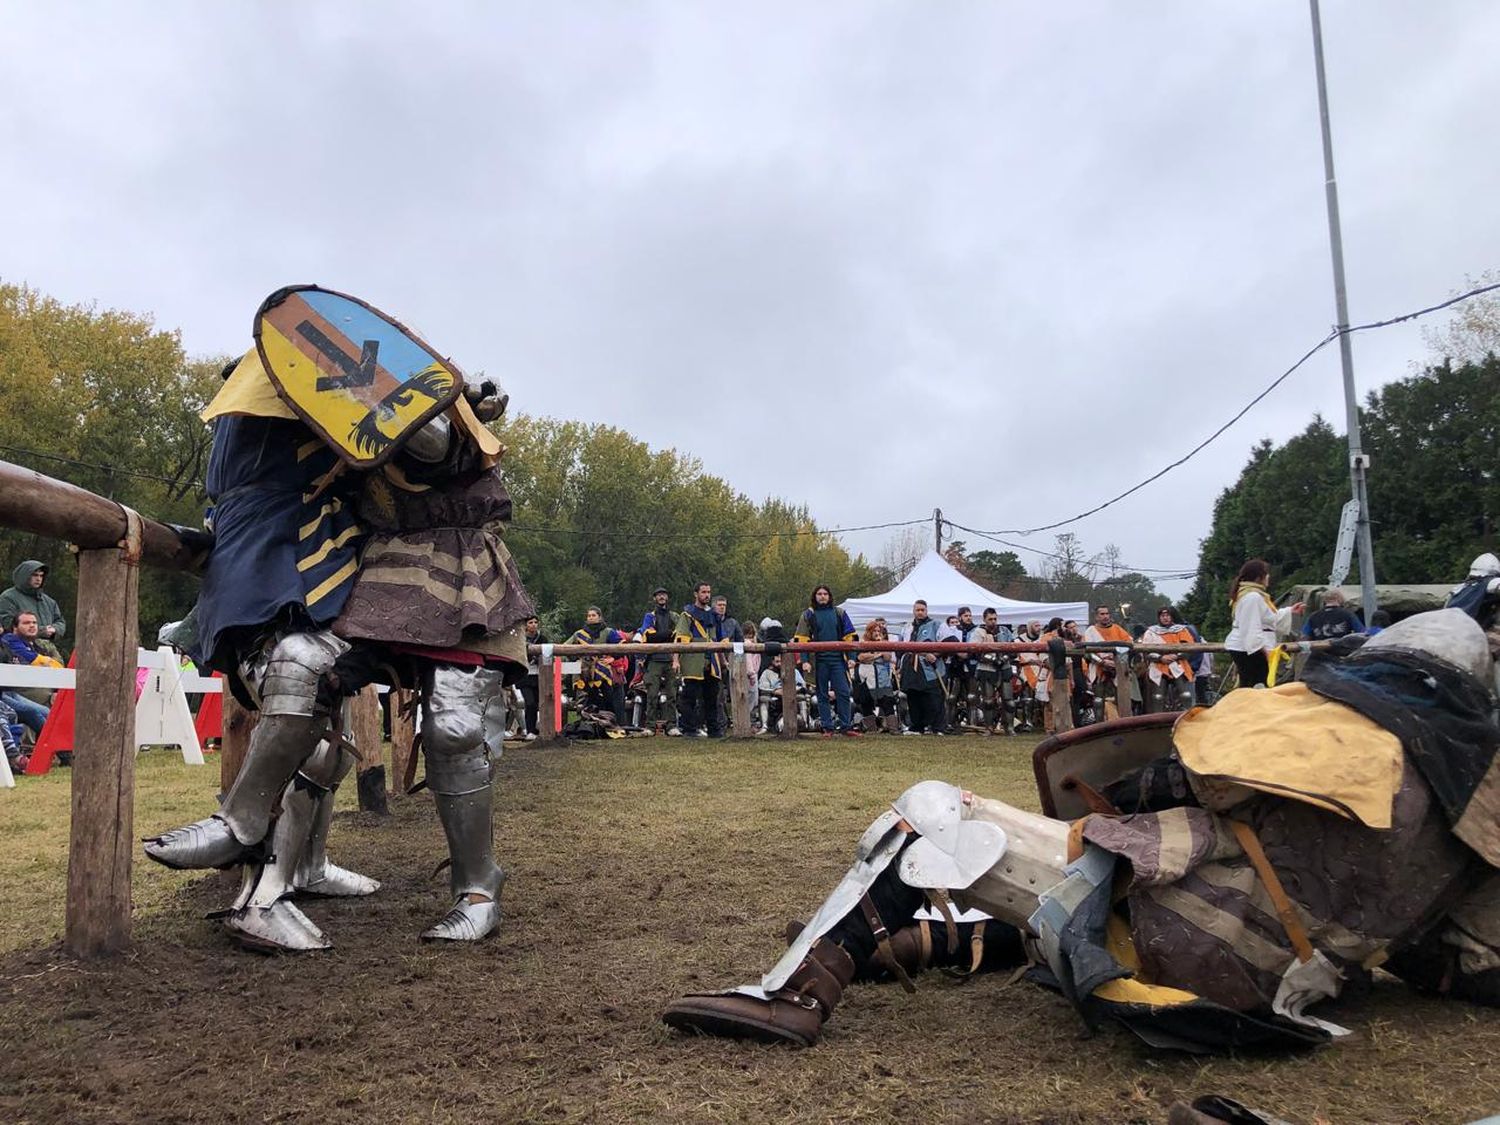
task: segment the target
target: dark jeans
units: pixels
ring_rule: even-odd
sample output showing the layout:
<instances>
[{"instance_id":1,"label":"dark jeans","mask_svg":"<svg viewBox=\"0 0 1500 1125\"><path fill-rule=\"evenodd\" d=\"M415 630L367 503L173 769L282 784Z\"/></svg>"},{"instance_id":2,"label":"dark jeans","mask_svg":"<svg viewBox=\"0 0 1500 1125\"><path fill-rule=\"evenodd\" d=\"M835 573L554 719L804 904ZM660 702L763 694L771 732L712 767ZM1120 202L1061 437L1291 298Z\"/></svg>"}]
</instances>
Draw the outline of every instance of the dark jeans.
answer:
<instances>
[{"instance_id":1,"label":"dark jeans","mask_svg":"<svg viewBox=\"0 0 1500 1125\"><path fill-rule=\"evenodd\" d=\"M539 704L539 684L537 676L528 676L521 682L520 689L524 704L524 731L528 733L539 734L538 718Z\"/></svg>"},{"instance_id":2,"label":"dark jeans","mask_svg":"<svg viewBox=\"0 0 1500 1125\"><path fill-rule=\"evenodd\" d=\"M1265 649L1250 654L1231 650L1230 654L1238 671L1240 688L1250 688L1265 684L1269 674L1269 662Z\"/></svg>"},{"instance_id":3,"label":"dark jeans","mask_svg":"<svg viewBox=\"0 0 1500 1125\"><path fill-rule=\"evenodd\" d=\"M695 735L706 726L709 737L722 737L724 733L724 716L720 705L722 682L718 676L706 675L698 679L685 679L682 684L679 726L683 735Z\"/></svg>"},{"instance_id":4,"label":"dark jeans","mask_svg":"<svg viewBox=\"0 0 1500 1125\"><path fill-rule=\"evenodd\" d=\"M920 733L927 731L943 731L945 722L945 700L940 686L935 683L930 686L917 689L908 689L907 696L910 730Z\"/></svg>"},{"instance_id":5,"label":"dark jeans","mask_svg":"<svg viewBox=\"0 0 1500 1125\"><path fill-rule=\"evenodd\" d=\"M828 695L830 687L834 694L837 711L837 729L841 731L850 729L852 725L851 710L851 697L847 666L841 657L835 660L818 659L815 663L815 679L821 728L825 731L835 730L834 707L830 705Z\"/></svg>"}]
</instances>

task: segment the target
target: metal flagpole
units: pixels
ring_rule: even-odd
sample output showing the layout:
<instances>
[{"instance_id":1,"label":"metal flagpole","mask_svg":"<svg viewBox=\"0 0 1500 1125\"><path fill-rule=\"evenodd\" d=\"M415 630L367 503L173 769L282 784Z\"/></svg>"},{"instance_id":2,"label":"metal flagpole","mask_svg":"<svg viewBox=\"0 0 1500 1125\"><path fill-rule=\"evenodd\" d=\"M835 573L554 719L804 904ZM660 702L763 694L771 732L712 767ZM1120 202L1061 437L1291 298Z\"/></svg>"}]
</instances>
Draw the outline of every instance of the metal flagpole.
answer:
<instances>
[{"instance_id":1,"label":"metal flagpole","mask_svg":"<svg viewBox=\"0 0 1500 1125\"><path fill-rule=\"evenodd\" d=\"M1325 186L1340 352L1344 389L1350 469L1353 497L1358 513L1355 529L1361 576L1361 606L1363 619L1368 624L1377 608L1374 565L1367 490L1368 456L1363 452L1353 368L1337 188L1334 166L1318 0L1310 0L1310 4L1325 176Z\"/></svg>"}]
</instances>

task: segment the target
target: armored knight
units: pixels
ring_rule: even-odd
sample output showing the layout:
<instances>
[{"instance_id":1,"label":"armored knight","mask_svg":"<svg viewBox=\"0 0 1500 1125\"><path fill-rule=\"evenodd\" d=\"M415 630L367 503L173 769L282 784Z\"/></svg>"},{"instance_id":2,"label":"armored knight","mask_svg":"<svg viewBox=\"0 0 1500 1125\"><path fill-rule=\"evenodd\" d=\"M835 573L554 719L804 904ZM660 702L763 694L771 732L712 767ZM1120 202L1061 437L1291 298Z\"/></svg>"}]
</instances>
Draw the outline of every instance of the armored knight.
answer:
<instances>
[{"instance_id":1,"label":"armored knight","mask_svg":"<svg viewBox=\"0 0 1500 1125\"><path fill-rule=\"evenodd\" d=\"M1317 654L1300 681L1265 691L1232 693L1212 709L1092 727L1042 744L1036 763L1043 816L931 780L910 787L863 833L852 868L808 921L788 927L789 949L759 981L727 992L684 995L663 1013L668 1025L701 1033L811 1046L853 979L894 976L903 981L929 965L956 963L964 970L1030 960L1032 979L1063 992L1089 1024L1117 1020L1153 1046L1203 1051L1244 1046L1318 1044L1345 1032L1306 1010L1379 965L1416 986L1496 1006L1500 1001L1500 733L1493 717L1493 664L1482 631L1462 612L1446 609L1406 619L1351 652ZM954 906L990 916L977 925L954 916ZM918 915L928 899L944 922L937 927Z\"/></svg>"},{"instance_id":2,"label":"armored knight","mask_svg":"<svg viewBox=\"0 0 1500 1125\"><path fill-rule=\"evenodd\" d=\"M500 535L512 508L497 467L502 448L484 424L502 416L508 399L492 381L472 382L407 329L354 299L312 286L273 293L255 317L256 346L226 372L226 383L203 415L215 427L207 477L212 538L196 612L195 658L224 673L238 700L260 713L242 769L214 815L145 840L147 856L173 869L243 868L242 885L224 923L243 946L283 952L328 948L329 939L292 901L294 894L357 896L373 893L379 883L329 862L325 847L337 786L355 762L342 719L346 699L374 681L417 690L426 778L448 843L452 906L421 938L475 942L497 929L505 874L493 857L491 773L504 734L504 686L525 676L524 620L533 610Z\"/></svg>"}]
</instances>

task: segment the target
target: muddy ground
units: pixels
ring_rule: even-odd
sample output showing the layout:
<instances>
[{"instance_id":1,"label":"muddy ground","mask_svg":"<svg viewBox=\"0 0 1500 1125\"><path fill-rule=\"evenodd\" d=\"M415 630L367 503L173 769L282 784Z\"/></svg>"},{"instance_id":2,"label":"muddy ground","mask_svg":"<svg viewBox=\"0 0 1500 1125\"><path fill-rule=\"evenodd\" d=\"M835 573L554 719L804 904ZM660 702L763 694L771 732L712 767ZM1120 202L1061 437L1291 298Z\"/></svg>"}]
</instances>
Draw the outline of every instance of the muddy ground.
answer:
<instances>
[{"instance_id":1,"label":"muddy ground","mask_svg":"<svg viewBox=\"0 0 1500 1125\"><path fill-rule=\"evenodd\" d=\"M675 994L752 980L773 959L784 920L808 913L846 866L857 834L910 781L933 775L1034 808L1027 742L895 738L796 744L635 742L507 752L496 837L511 877L503 933L477 948L425 948L415 934L445 908L443 881L430 876L442 853L441 833L425 795L398 800L388 820L341 811L332 836L335 857L384 881L382 892L363 902L314 902L307 911L338 943L334 952L289 959L238 953L204 915L229 897L224 876L172 874L140 862L135 952L114 962L82 965L62 957L54 941L62 920L58 818L66 807L65 775L0 795L0 836L16 845L0 863L0 888L14 886L0 957L0 1117L6 1122L817 1121L1161 1122L1172 1099L1217 1091L1299 1122L1464 1122L1500 1107L1500 1013L1417 996L1389 978L1326 1013L1356 1031L1338 1046L1300 1055L1199 1059L1153 1053L1121 1031L1088 1036L1061 998L996 974L960 984L929 975L914 998L891 986L854 986L817 1049L802 1051L681 1037L657 1022L661 1006ZM214 779L155 753L142 759L136 821L142 833L209 810Z\"/></svg>"}]
</instances>

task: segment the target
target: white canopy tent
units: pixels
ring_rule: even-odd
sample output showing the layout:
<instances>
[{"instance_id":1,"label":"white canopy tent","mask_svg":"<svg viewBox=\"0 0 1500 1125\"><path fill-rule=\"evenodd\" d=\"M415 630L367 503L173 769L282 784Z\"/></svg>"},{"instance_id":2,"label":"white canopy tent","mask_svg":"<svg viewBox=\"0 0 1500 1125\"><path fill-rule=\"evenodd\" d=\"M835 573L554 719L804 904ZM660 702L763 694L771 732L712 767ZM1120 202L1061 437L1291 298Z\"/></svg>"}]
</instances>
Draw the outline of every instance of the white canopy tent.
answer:
<instances>
[{"instance_id":1,"label":"white canopy tent","mask_svg":"<svg viewBox=\"0 0 1500 1125\"><path fill-rule=\"evenodd\" d=\"M1081 630L1089 624L1089 605L1085 602L1027 602L1003 597L986 589L962 574L936 551L929 551L896 587L882 594L846 600L841 606L857 629L879 617L893 624L910 622L913 603L920 598L927 602L929 615L940 622L968 605L977 621L985 608L996 608L1000 622L1014 626L1037 618L1044 624L1053 617L1076 620Z\"/></svg>"}]
</instances>

